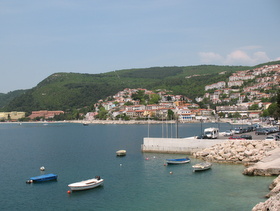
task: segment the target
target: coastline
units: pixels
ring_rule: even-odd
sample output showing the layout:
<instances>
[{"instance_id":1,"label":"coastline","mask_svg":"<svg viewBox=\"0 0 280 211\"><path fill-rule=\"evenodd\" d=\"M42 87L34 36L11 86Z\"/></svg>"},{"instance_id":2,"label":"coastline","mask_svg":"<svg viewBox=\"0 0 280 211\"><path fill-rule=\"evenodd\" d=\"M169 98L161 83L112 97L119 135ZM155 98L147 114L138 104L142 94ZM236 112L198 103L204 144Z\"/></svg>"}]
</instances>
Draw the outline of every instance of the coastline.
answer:
<instances>
[{"instance_id":1,"label":"coastline","mask_svg":"<svg viewBox=\"0 0 280 211\"><path fill-rule=\"evenodd\" d=\"M21 122L17 121L11 122L13 121L7 122L0 122L0 124L15 123L21 124L26 123L70 123L91 124L164 124L173 124L177 123L177 121L176 120L166 120L162 121L156 120L89 120L64 120L62 121L35 121ZM258 124L262 124L262 122L258 121L253 121L255 122L242 120L221 119L220 119L219 123L227 123L233 125L247 125ZM201 121L199 120L192 120L190 121L178 121L179 124L190 123L201 123ZM218 123L217 121L213 120L204 120L203 123Z\"/></svg>"}]
</instances>

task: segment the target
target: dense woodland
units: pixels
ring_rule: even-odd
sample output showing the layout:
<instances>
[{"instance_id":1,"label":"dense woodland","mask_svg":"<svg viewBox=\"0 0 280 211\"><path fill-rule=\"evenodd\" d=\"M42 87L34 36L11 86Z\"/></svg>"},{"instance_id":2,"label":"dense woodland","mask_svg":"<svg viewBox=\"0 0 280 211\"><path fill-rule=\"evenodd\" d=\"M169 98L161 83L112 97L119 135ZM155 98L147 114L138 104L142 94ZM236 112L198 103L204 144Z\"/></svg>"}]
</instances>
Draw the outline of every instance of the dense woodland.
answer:
<instances>
[{"instance_id":1,"label":"dense woodland","mask_svg":"<svg viewBox=\"0 0 280 211\"><path fill-rule=\"evenodd\" d=\"M199 96L203 96L205 92L204 90L205 86L220 81L227 81L228 77L234 72L242 70L254 69L256 67L238 66L227 66L201 65L199 66L175 67L157 67L138 69L133 69L114 71L106 73L96 74L64 73L56 73L51 75L42 81L34 88L27 90L20 90L4 94L0 94L0 103L1 111L24 111L28 113L35 110L60 110L72 112L78 110L88 111L93 109L93 105L99 100L115 94L125 88L143 88L155 91L159 89L173 90L173 94L179 94L184 95L193 100ZM266 65L262 63L260 66Z\"/></svg>"}]
</instances>

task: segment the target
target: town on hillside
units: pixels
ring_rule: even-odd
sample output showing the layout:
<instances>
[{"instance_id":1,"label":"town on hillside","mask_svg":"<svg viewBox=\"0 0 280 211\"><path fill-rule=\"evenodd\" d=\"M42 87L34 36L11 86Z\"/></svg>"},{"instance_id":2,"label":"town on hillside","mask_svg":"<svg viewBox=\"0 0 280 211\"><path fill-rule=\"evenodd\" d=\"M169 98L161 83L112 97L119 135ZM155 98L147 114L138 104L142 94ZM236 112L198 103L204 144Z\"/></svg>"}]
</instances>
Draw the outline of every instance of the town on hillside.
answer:
<instances>
[{"instance_id":1,"label":"town on hillside","mask_svg":"<svg viewBox=\"0 0 280 211\"><path fill-rule=\"evenodd\" d=\"M173 95L171 90L159 90L153 91L141 88L135 89L127 88L104 100L99 100L94 106L94 111L83 114L79 114L79 118L85 121L93 121L97 119L108 120L145 120L149 119L160 120L168 120L175 119L181 122L200 121L207 121L205 120L217 121L222 118L256 119L260 118L264 110L268 109L272 102L266 100L276 96L279 89L280 79L280 65L267 65L250 70L240 71L232 74L227 81L222 81L205 86L205 95L196 97L195 102L186 96L180 95ZM64 111L45 111L34 111L27 118L31 120L55 120L55 117L64 113ZM25 117L25 112L0 112L0 121L16 121ZM201 103L216 105L214 109L209 106L205 108L200 107Z\"/></svg>"}]
</instances>

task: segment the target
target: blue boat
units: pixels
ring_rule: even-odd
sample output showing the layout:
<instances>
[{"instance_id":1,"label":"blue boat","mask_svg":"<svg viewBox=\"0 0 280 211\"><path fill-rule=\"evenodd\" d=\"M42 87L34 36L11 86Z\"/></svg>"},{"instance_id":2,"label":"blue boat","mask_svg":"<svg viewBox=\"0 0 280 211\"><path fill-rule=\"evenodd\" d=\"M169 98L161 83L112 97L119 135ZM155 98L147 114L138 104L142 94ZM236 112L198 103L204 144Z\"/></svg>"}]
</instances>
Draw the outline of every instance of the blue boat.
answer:
<instances>
[{"instance_id":1,"label":"blue boat","mask_svg":"<svg viewBox=\"0 0 280 211\"><path fill-rule=\"evenodd\" d=\"M57 180L58 175L54 174L44 174L46 175L42 175L29 178L30 179L26 181L26 183L41 182L55 180Z\"/></svg>"},{"instance_id":2,"label":"blue boat","mask_svg":"<svg viewBox=\"0 0 280 211\"><path fill-rule=\"evenodd\" d=\"M166 159L166 163L169 164L180 164L189 163L190 161L191 160L187 157L185 158L171 159Z\"/></svg>"}]
</instances>

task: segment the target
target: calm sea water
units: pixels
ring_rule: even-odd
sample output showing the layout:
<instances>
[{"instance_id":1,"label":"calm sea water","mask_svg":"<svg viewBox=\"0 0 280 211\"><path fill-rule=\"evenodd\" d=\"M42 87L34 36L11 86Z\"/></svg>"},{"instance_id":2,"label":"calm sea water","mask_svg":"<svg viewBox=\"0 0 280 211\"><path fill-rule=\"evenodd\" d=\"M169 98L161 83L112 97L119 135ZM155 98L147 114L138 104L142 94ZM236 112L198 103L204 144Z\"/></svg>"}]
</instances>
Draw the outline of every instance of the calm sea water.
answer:
<instances>
[{"instance_id":1,"label":"calm sea water","mask_svg":"<svg viewBox=\"0 0 280 211\"><path fill-rule=\"evenodd\" d=\"M23 123L22 125L14 124L0 124L0 148L1 210L125 210L171 210L200 210L233 210L242 211L251 210L255 204L266 200L263 196L268 193L268 186L272 181L273 177L250 177L242 175L244 167L240 165L218 164L214 163L212 170L196 173L192 171L191 165L200 161L192 158L191 164L172 166L164 166L165 159L185 156L180 155L149 153L141 153L141 146L144 137L175 137L176 131L175 127L170 125L94 125L84 126L80 124L62 123L43 124ZM103 186L91 190L76 192L68 194L68 184L94 177L99 174L105 180ZM200 134L201 127L218 126L211 124L180 124L178 128L180 138ZM39 169L43 165L46 169L45 173L53 173L58 174L58 181L29 184L24 183L28 178L42 174ZM116 157L115 152L120 149L126 149L128 154L124 157ZM221 131L232 127L228 124L220 124Z\"/></svg>"}]
</instances>

